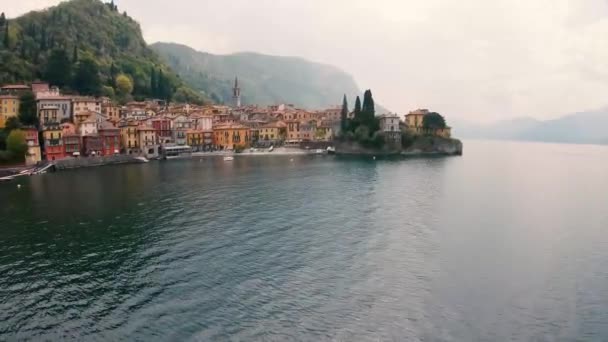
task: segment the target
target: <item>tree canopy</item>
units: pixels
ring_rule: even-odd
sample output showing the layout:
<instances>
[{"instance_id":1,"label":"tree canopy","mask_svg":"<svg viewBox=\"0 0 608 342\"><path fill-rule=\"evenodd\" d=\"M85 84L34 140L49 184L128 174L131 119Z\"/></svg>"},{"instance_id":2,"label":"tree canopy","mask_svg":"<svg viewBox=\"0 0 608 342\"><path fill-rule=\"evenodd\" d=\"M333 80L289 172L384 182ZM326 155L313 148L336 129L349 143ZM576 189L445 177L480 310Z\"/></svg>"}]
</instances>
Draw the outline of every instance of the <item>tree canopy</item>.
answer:
<instances>
[{"instance_id":1,"label":"tree canopy","mask_svg":"<svg viewBox=\"0 0 608 342\"><path fill-rule=\"evenodd\" d=\"M19 161L23 161L25 159L25 155L28 149L25 138L25 133L18 129L11 131L7 138L6 142L7 150L12 154L14 159Z\"/></svg>"},{"instance_id":2,"label":"tree canopy","mask_svg":"<svg viewBox=\"0 0 608 342\"><path fill-rule=\"evenodd\" d=\"M73 84L73 88L81 94L86 95L99 96L101 93L101 82L99 72L99 68L95 60L91 57L87 57L81 58L76 68Z\"/></svg>"},{"instance_id":3,"label":"tree canopy","mask_svg":"<svg viewBox=\"0 0 608 342\"><path fill-rule=\"evenodd\" d=\"M27 125L38 126L37 108L35 95L31 92L26 92L20 97L19 116L19 120L22 124Z\"/></svg>"},{"instance_id":4,"label":"tree canopy","mask_svg":"<svg viewBox=\"0 0 608 342\"><path fill-rule=\"evenodd\" d=\"M129 95L132 93L133 89L133 81L125 74L121 74L116 77L116 89L119 95L124 96Z\"/></svg>"},{"instance_id":5,"label":"tree canopy","mask_svg":"<svg viewBox=\"0 0 608 342\"><path fill-rule=\"evenodd\" d=\"M116 5L95 0L70 0L41 11L31 12L10 20L5 20L4 25L0 25L0 84L11 83L26 83L40 79L61 87L67 86L84 95L100 95L103 86L113 87L117 94L115 77L122 73L130 77L133 84L133 95L140 97L154 97L149 74L153 71L163 70L164 92L162 98L170 98L175 90L185 85L144 41L139 24L131 18L118 13ZM68 55L71 65L66 64L64 52Z\"/></svg>"},{"instance_id":6,"label":"tree canopy","mask_svg":"<svg viewBox=\"0 0 608 342\"><path fill-rule=\"evenodd\" d=\"M423 121L423 128L433 130L446 128L446 122L443 116L438 113L434 112L432 112L425 115L424 114Z\"/></svg>"},{"instance_id":7,"label":"tree canopy","mask_svg":"<svg viewBox=\"0 0 608 342\"><path fill-rule=\"evenodd\" d=\"M52 85L60 87L64 87L70 85L72 73L72 64L68 56L67 52L63 49L54 49L51 53L48 60L45 73L45 79Z\"/></svg>"},{"instance_id":8,"label":"tree canopy","mask_svg":"<svg viewBox=\"0 0 608 342\"><path fill-rule=\"evenodd\" d=\"M347 99L345 94L343 100L341 112L341 129L344 133L348 128L348 114L349 112Z\"/></svg>"}]
</instances>

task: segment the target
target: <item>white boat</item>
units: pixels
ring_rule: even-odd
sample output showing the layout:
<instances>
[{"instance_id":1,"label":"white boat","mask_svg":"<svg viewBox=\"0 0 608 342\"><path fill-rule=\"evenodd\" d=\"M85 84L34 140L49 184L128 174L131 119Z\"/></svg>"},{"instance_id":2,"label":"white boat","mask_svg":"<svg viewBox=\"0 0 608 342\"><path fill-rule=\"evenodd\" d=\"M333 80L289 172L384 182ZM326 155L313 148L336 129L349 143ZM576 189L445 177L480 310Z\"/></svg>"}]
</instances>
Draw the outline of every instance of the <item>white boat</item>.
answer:
<instances>
[{"instance_id":1,"label":"white boat","mask_svg":"<svg viewBox=\"0 0 608 342\"><path fill-rule=\"evenodd\" d=\"M326 153L326 151L322 149L319 149L315 150L315 153L318 154L322 154Z\"/></svg>"},{"instance_id":2,"label":"white boat","mask_svg":"<svg viewBox=\"0 0 608 342\"><path fill-rule=\"evenodd\" d=\"M234 159L234 157L228 156L227 156L222 159L225 161L233 161Z\"/></svg>"},{"instance_id":3,"label":"white boat","mask_svg":"<svg viewBox=\"0 0 608 342\"><path fill-rule=\"evenodd\" d=\"M336 150L335 147L330 146L326 148L328 149L327 150L328 154L335 154Z\"/></svg>"},{"instance_id":4,"label":"white boat","mask_svg":"<svg viewBox=\"0 0 608 342\"><path fill-rule=\"evenodd\" d=\"M192 149L191 147L186 145L187 146L168 146L164 147L166 159L190 158L192 157Z\"/></svg>"},{"instance_id":5,"label":"white boat","mask_svg":"<svg viewBox=\"0 0 608 342\"><path fill-rule=\"evenodd\" d=\"M274 146L271 146L268 150L268 152L273 152L274 148Z\"/></svg>"},{"instance_id":6,"label":"white boat","mask_svg":"<svg viewBox=\"0 0 608 342\"><path fill-rule=\"evenodd\" d=\"M134 159L141 161L143 163L148 163L149 161L148 159L142 156L138 157L137 157Z\"/></svg>"}]
</instances>

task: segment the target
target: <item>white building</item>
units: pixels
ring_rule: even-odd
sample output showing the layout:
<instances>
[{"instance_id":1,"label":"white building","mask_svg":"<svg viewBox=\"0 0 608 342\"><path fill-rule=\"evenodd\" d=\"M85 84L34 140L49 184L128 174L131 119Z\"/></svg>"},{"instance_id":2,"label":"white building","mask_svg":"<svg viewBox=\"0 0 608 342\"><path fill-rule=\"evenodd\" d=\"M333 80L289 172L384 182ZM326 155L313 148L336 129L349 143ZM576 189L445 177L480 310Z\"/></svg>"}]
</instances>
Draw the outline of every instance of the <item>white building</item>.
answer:
<instances>
[{"instance_id":1,"label":"white building","mask_svg":"<svg viewBox=\"0 0 608 342\"><path fill-rule=\"evenodd\" d=\"M392 144L401 144L401 133L399 125L400 120L398 114L384 114L380 116L379 115L380 129L384 136L387 143Z\"/></svg>"}]
</instances>

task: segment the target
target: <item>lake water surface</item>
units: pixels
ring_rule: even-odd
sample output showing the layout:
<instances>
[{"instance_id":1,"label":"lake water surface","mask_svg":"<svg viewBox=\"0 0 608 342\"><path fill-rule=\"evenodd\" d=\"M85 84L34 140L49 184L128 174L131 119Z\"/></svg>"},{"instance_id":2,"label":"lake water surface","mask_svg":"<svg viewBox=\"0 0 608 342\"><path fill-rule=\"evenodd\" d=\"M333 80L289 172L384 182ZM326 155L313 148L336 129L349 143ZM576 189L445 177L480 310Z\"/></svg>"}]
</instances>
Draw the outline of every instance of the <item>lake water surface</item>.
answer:
<instances>
[{"instance_id":1,"label":"lake water surface","mask_svg":"<svg viewBox=\"0 0 608 342\"><path fill-rule=\"evenodd\" d=\"M375 161L317 156L295 157L238 157L232 162L211 158L79 170L20 179L21 189L13 182L0 184L0 340L196 340L419 341L608 341L608 147L499 142L467 141L463 157Z\"/></svg>"}]
</instances>

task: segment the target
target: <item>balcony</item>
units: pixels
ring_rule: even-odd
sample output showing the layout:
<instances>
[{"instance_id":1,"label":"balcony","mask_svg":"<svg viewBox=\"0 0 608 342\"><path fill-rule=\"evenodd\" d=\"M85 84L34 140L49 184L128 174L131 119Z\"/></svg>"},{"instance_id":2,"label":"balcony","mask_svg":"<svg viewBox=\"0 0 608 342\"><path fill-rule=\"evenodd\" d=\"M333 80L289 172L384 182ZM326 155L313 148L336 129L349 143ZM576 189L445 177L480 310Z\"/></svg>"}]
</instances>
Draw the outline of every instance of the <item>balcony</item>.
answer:
<instances>
[{"instance_id":1,"label":"balcony","mask_svg":"<svg viewBox=\"0 0 608 342\"><path fill-rule=\"evenodd\" d=\"M61 139L47 139L46 142L47 146L58 146L62 145L62 143Z\"/></svg>"}]
</instances>

